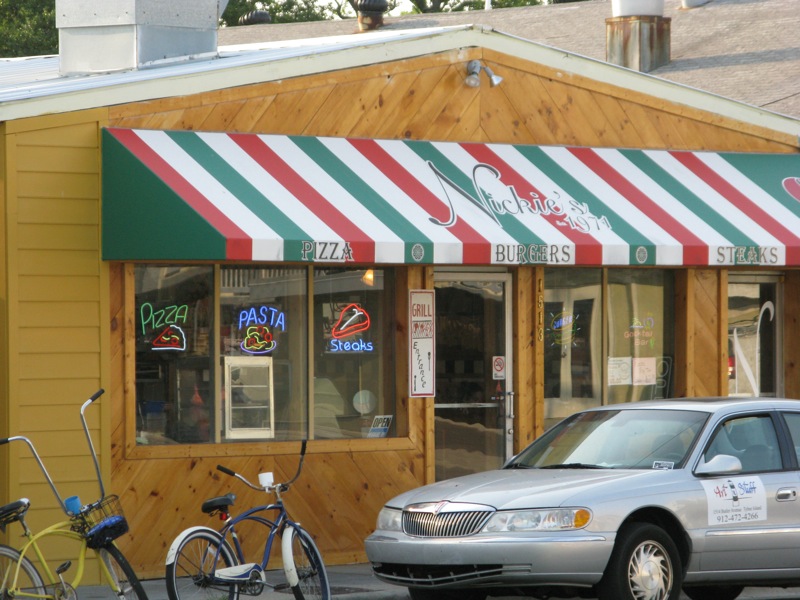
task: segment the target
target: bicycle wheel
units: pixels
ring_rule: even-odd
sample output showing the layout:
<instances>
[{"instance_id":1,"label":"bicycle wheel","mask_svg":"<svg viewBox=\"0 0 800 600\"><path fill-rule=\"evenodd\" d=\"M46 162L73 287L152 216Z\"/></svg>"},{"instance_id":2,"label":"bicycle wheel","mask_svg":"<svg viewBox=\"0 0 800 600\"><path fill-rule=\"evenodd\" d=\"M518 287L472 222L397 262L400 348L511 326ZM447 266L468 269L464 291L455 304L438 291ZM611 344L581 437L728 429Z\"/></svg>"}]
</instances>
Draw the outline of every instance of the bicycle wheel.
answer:
<instances>
[{"instance_id":1,"label":"bicycle wheel","mask_svg":"<svg viewBox=\"0 0 800 600\"><path fill-rule=\"evenodd\" d=\"M20 554L16 549L0 544L0 598L5 599L10 598L9 588L13 583L18 563L20 564L15 588L25 593L46 595L45 585L41 576L30 560L26 556L20 560Z\"/></svg>"},{"instance_id":2,"label":"bicycle wheel","mask_svg":"<svg viewBox=\"0 0 800 600\"><path fill-rule=\"evenodd\" d=\"M166 565L166 584L169 600L238 600L238 587L234 584L213 583L212 579L215 556L219 547L219 557L216 568L235 566L238 562L229 544L212 530L200 529L187 535L176 549L174 561Z\"/></svg>"},{"instance_id":3,"label":"bicycle wheel","mask_svg":"<svg viewBox=\"0 0 800 600\"><path fill-rule=\"evenodd\" d=\"M142 585L134 571L120 550L114 544L110 544L97 550L97 555L106 568L111 579L107 582L114 596L121 600L148 600Z\"/></svg>"},{"instance_id":4,"label":"bicycle wheel","mask_svg":"<svg viewBox=\"0 0 800 600\"><path fill-rule=\"evenodd\" d=\"M285 528L283 535L292 535L291 552L291 560L299 579L298 584L291 588L296 600L330 600L330 590L328 576L321 556L312 538L305 530L298 526ZM284 571L288 570L287 565L284 565Z\"/></svg>"}]
</instances>

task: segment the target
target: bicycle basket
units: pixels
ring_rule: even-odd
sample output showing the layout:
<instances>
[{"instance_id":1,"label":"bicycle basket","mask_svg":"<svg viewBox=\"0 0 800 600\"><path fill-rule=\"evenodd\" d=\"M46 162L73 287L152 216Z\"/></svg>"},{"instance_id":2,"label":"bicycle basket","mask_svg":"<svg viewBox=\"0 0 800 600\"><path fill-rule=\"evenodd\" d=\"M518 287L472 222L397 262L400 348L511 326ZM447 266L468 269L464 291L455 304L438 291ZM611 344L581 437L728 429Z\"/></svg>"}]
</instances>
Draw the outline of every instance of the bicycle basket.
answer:
<instances>
[{"instance_id":1,"label":"bicycle basket","mask_svg":"<svg viewBox=\"0 0 800 600\"><path fill-rule=\"evenodd\" d=\"M86 511L81 513L78 518L82 521L81 531L86 538L88 547L94 549L103 547L127 532L129 528L121 507L118 496L112 494L99 502L88 507Z\"/></svg>"}]
</instances>

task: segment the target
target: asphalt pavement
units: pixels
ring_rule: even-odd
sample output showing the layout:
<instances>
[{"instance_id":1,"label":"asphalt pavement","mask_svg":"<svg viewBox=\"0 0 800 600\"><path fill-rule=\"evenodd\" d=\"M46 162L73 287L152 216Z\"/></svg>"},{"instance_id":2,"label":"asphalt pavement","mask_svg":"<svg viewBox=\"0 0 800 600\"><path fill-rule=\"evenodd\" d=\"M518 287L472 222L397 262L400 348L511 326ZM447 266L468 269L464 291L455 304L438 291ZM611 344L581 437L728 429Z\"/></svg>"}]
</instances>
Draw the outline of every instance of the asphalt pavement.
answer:
<instances>
[{"instance_id":1,"label":"asphalt pavement","mask_svg":"<svg viewBox=\"0 0 800 600\"><path fill-rule=\"evenodd\" d=\"M405 588L382 583L374 577L369 564L331 565L328 570L333 596L336 600L410 600ZM800 588L781 589L777 588L747 588L741 596L739 600L800 600ZM148 600L168 600L163 578L143 581ZM108 598L108 589L94 586L83 586L78 589L79 600L99 600ZM259 596L259 600L289 600L292 596L289 590L282 592L266 592ZM491 596L492 600L511 600L511 597L497 597ZM688 600L688 596L681 594L681 600Z\"/></svg>"}]
</instances>

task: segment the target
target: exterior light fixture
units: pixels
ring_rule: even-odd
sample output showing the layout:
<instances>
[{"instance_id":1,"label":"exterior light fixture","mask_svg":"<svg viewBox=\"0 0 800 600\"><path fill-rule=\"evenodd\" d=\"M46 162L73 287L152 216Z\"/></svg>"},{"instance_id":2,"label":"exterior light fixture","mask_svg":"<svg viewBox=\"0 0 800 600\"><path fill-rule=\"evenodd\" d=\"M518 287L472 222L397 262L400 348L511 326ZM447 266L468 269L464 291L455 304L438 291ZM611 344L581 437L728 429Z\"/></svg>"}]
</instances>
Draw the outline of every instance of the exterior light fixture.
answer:
<instances>
[{"instance_id":1,"label":"exterior light fixture","mask_svg":"<svg viewBox=\"0 0 800 600\"><path fill-rule=\"evenodd\" d=\"M479 60L471 60L467 65L467 76L465 80L466 85L470 87L480 87L480 71L484 70L489 78L491 87L494 87L500 84L503 80L503 78L494 74L492 70L487 66L481 64Z\"/></svg>"}]
</instances>

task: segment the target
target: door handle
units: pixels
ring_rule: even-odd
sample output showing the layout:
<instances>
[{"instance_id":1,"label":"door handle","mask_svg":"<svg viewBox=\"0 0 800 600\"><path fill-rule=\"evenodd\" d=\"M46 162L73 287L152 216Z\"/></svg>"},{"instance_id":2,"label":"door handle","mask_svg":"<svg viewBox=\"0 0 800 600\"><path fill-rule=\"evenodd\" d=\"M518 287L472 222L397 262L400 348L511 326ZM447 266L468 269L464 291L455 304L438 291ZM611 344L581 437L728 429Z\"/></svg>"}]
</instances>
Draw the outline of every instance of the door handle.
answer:
<instances>
[{"instance_id":1,"label":"door handle","mask_svg":"<svg viewBox=\"0 0 800 600\"><path fill-rule=\"evenodd\" d=\"M506 393L506 416L511 419L513 419L515 415L514 414L514 392L512 391Z\"/></svg>"},{"instance_id":2,"label":"door handle","mask_svg":"<svg viewBox=\"0 0 800 600\"><path fill-rule=\"evenodd\" d=\"M779 502L794 501L797 497L797 493L796 489L792 488L782 488L777 491L776 496L776 500Z\"/></svg>"}]
</instances>

